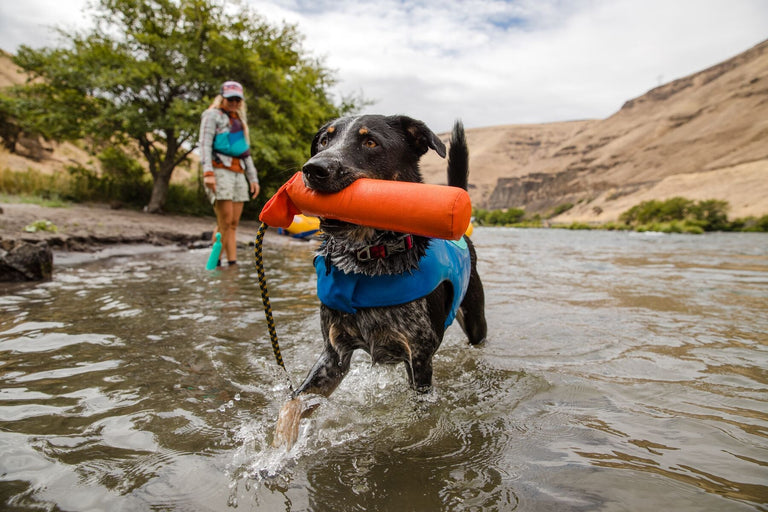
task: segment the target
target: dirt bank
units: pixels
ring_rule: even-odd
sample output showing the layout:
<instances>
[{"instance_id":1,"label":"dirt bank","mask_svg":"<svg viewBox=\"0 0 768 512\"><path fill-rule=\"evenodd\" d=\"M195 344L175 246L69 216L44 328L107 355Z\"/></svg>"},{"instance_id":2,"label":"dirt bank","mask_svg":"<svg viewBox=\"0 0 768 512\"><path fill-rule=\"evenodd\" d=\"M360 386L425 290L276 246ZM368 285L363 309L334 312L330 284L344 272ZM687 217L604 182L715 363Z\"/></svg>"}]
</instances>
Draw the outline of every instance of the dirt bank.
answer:
<instances>
[{"instance_id":1,"label":"dirt bank","mask_svg":"<svg viewBox=\"0 0 768 512\"><path fill-rule=\"evenodd\" d=\"M52 208L32 204L0 203L0 240L47 241L54 250L65 251L94 252L116 244L148 244L156 246L173 245L205 245L210 243L210 234L215 226L215 217L192 217L176 215L156 215L125 209L112 209L104 205L82 205ZM254 221L243 221L238 231L238 243L244 245L254 240L259 224ZM41 227L32 233L24 229L33 224ZM46 220L50 222L49 229L44 229Z\"/></svg>"}]
</instances>

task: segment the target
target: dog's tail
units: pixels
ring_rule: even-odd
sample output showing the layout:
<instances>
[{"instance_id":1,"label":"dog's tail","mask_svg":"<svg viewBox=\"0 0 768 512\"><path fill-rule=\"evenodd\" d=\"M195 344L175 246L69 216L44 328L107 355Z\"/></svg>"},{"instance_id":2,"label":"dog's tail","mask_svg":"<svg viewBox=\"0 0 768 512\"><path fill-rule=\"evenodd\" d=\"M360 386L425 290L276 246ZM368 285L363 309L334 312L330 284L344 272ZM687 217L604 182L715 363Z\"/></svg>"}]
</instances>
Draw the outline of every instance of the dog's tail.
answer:
<instances>
[{"instance_id":1,"label":"dog's tail","mask_svg":"<svg viewBox=\"0 0 768 512\"><path fill-rule=\"evenodd\" d=\"M467 190L468 185L469 161L469 153L463 123L458 119L454 125L451 136L449 154L447 174L448 174L448 185L461 188Z\"/></svg>"}]
</instances>

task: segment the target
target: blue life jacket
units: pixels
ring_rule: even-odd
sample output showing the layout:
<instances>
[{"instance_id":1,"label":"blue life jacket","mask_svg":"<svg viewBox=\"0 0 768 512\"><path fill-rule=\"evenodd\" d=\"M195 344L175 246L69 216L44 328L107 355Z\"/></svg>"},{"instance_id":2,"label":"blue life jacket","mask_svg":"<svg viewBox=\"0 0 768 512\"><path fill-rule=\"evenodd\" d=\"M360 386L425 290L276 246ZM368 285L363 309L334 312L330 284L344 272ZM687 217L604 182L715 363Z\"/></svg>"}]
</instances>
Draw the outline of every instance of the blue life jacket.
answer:
<instances>
[{"instance_id":1,"label":"blue life jacket","mask_svg":"<svg viewBox=\"0 0 768 512\"><path fill-rule=\"evenodd\" d=\"M237 157L244 157L249 150L249 145L244 136L244 131L237 132L221 133L216 135L214 139L213 150L228 156Z\"/></svg>"},{"instance_id":2,"label":"blue life jacket","mask_svg":"<svg viewBox=\"0 0 768 512\"><path fill-rule=\"evenodd\" d=\"M466 242L463 238L457 241L432 239L424 257L419 260L419 268L411 272L395 275L368 276L363 274L343 272L332 264L328 271L325 258L321 256L316 257L314 263L317 276L317 295L321 302L329 308L348 313L354 313L360 308L365 308L400 305L427 296L445 281L449 281L453 288L453 298L450 311L444 325L446 329L453 321L467 290L471 268L470 254Z\"/></svg>"},{"instance_id":3,"label":"blue life jacket","mask_svg":"<svg viewBox=\"0 0 768 512\"><path fill-rule=\"evenodd\" d=\"M243 123L236 114L227 112L222 110L229 117L229 131L215 135L213 143L213 151L229 156L240 158L245 158L250 155L249 146L249 142L245 137L245 133Z\"/></svg>"}]
</instances>

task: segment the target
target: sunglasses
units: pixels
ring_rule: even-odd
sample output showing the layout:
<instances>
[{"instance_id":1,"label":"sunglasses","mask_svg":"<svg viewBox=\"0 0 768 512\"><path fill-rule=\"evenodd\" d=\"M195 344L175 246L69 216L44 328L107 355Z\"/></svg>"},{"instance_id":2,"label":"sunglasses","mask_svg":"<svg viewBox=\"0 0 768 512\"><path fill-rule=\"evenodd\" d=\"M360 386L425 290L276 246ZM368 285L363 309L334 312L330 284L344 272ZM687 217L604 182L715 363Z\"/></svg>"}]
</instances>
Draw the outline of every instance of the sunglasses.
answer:
<instances>
[{"instance_id":1,"label":"sunglasses","mask_svg":"<svg viewBox=\"0 0 768 512\"><path fill-rule=\"evenodd\" d=\"M238 97L229 97L231 98L226 98L228 102L230 102L237 103L242 102L242 98Z\"/></svg>"}]
</instances>

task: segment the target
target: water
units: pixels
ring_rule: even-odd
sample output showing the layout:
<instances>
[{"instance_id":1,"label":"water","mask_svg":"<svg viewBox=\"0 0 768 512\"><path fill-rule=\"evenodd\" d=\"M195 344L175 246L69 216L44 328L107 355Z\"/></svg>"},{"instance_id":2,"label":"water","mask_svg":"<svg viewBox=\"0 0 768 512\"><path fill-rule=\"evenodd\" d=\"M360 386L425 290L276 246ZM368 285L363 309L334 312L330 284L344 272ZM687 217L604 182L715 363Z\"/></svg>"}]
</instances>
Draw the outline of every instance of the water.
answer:
<instances>
[{"instance_id":1,"label":"water","mask_svg":"<svg viewBox=\"0 0 768 512\"><path fill-rule=\"evenodd\" d=\"M486 290L489 339L484 347L468 347L457 325L451 326L435 361L434 392L422 397L410 392L403 367L372 367L366 355L356 356L350 376L302 427L299 443L288 453L270 448L273 425L288 390L285 376L273 360L250 253L238 258L248 262L235 271L205 272L206 251L168 251L60 266L51 283L5 289L0 301L0 501L9 510L221 511L225 510L564 511L693 511L768 510L768 236L754 234L670 235L479 228L474 235ZM283 356L294 383L302 380L320 349L319 321L311 263L312 244L268 236L264 255Z\"/></svg>"}]
</instances>

